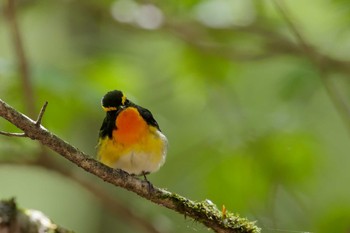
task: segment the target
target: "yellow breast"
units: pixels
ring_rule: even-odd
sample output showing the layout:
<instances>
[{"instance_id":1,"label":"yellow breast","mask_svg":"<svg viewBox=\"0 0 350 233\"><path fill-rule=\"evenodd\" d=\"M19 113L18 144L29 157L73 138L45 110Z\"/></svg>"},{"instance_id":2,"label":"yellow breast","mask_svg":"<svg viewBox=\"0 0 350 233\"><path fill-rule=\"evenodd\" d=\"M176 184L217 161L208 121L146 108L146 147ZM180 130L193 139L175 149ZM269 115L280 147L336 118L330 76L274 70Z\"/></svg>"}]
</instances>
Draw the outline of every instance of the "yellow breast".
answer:
<instances>
[{"instance_id":1,"label":"yellow breast","mask_svg":"<svg viewBox=\"0 0 350 233\"><path fill-rule=\"evenodd\" d=\"M145 172L153 172L158 170L160 166L164 163L167 149L167 139L155 126L149 126L139 113L137 109L133 107L129 107L119 113L116 119L116 129L113 131L111 139L107 137L103 139L100 139L99 146L98 156L101 162L113 168L119 168L124 170L131 174L135 174L139 175Z\"/></svg>"}]
</instances>

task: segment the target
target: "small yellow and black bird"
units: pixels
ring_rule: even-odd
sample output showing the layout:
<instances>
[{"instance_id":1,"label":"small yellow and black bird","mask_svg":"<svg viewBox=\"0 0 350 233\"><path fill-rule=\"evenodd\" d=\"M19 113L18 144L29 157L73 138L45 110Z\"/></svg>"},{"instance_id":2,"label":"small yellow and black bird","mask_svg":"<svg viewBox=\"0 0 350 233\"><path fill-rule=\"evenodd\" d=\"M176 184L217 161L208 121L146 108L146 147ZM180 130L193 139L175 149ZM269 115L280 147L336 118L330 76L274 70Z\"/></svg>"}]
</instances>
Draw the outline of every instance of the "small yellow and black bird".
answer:
<instances>
[{"instance_id":1,"label":"small yellow and black bird","mask_svg":"<svg viewBox=\"0 0 350 233\"><path fill-rule=\"evenodd\" d=\"M106 113L104 120L99 133L98 151L97 155L99 160L106 165L114 168L118 168L134 175L145 175L156 171L164 164L167 151L167 139L160 129L158 124L149 110L135 104L126 98L126 97L120 90L115 90L107 93L102 99L102 107Z\"/></svg>"}]
</instances>

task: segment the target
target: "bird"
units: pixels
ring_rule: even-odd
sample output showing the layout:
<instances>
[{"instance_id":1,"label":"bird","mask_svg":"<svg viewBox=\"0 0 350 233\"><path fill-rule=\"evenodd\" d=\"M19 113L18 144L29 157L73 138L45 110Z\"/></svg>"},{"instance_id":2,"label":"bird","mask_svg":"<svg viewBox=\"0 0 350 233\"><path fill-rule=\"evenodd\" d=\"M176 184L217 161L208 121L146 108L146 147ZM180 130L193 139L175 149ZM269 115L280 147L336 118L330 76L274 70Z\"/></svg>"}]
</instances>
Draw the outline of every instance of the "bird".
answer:
<instances>
[{"instance_id":1,"label":"bird","mask_svg":"<svg viewBox=\"0 0 350 233\"><path fill-rule=\"evenodd\" d=\"M143 176L147 180L146 175L158 171L160 167L164 164L166 158L168 143L166 136L162 132L158 124L149 110L134 103L127 98L121 90L114 90L106 93L101 100L102 107L106 114L99 132L99 136L97 148L97 159L102 163L112 168L123 170L132 175Z\"/></svg>"}]
</instances>

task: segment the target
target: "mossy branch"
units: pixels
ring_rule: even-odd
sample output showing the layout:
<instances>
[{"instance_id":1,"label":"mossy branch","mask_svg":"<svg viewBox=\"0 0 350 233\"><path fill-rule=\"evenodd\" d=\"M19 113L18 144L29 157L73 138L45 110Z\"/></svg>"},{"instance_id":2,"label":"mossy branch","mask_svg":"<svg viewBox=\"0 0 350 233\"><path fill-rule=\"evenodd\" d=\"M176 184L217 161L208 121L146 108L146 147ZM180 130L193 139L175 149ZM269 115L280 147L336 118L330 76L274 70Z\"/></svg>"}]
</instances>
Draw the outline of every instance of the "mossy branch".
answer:
<instances>
[{"instance_id":1,"label":"mossy branch","mask_svg":"<svg viewBox=\"0 0 350 233\"><path fill-rule=\"evenodd\" d=\"M198 202L193 201L174 193L152 186L150 189L150 185L147 181L141 180L119 169L113 169L101 163L74 147L46 129L40 124L41 118L45 110L46 105L42 108L37 121L35 121L22 114L10 106L0 99L0 116L9 121L18 128L22 130L24 135L43 144L90 173L95 175L105 181L128 190L137 194L142 197L162 206L166 207L186 216L190 217L199 222L212 229L216 232L224 233L228 232L233 233L257 233L261 230L253 223L244 218L241 218L230 213L222 213L215 205L208 201ZM2 133L8 136L9 133Z\"/></svg>"}]
</instances>

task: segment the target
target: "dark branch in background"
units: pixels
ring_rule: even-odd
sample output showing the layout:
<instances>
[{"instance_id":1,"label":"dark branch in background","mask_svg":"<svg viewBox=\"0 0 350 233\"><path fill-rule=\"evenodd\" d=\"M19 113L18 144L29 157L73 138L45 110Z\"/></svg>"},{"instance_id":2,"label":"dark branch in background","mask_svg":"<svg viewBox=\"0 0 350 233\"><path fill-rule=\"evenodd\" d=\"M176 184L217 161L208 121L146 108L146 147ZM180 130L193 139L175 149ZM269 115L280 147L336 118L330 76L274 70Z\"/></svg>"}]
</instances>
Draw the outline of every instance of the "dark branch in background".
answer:
<instances>
[{"instance_id":1,"label":"dark branch in background","mask_svg":"<svg viewBox=\"0 0 350 233\"><path fill-rule=\"evenodd\" d=\"M214 28L210 28L193 20L187 19L186 21L176 20L171 20L171 17L165 17L163 26L157 30L161 33L170 34L192 47L200 50L200 52L237 62L248 62L271 57L283 55L289 55L298 57L305 56L304 50L297 44L279 32L279 30L261 22L257 21L247 26L241 27L233 27L220 29ZM121 28L136 33L144 30L133 24L127 24L118 22L111 17L106 16L106 12L110 10L108 5L102 5L92 1L79 1L79 10L87 11L89 15L98 16L104 16L98 20L104 20L107 25L114 25L119 29ZM265 51L258 52L254 52L240 48L238 43L237 47L233 42L230 46L224 46L219 42L209 36L219 34L227 36L242 34L261 39L262 44L261 48ZM323 53L310 46L312 53L322 61L324 69L330 72L335 71L349 75L350 73L350 60L342 60ZM69 7L76 7L74 4Z\"/></svg>"},{"instance_id":2,"label":"dark branch in background","mask_svg":"<svg viewBox=\"0 0 350 233\"><path fill-rule=\"evenodd\" d=\"M303 47L312 53L314 57L321 61L325 70L329 72L335 71L347 74L350 74L350 61L338 59L322 53L317 50L308 44L301 46L297 44L275 30L261 24L261 22L255 22L254 24L244 27L238 27L226 29L220 29L208 28L198 23L186 22L185 24L168 22L164 25L163 30L172 34L186 43L202 52L236 62L250 62L282 55L289 55L298 57L305 56L305 51ZM254 52L243 49L233 45L229 46L224 46L213 39L207 39L208 35L212 34L216 34L219 32L228 35L241 34L261 38L262 42L261 47L264 51Z\"/></svg>"},{"instance_id":3,"label":"dark branch in background","mask_svg":"<svg viewBox=\"0 0 350 233\"><path fill-rule=\"evenodd\" d=\"M301 48L302 48L306 55L310 56L313 60L315 59L314 56L315 55L311 50L311 48L309 44L305 41L303 36L301 34L291 18L287 8L283 0L273 0L274 3L276 8L280 13L282 17L283 17L287 24L290 29L295 36Z\"/></svg>"},{"instance_id":4,"label":"dark branch in background","mask_svg":"<svg viewBox=\"0 0 350 233\"><path fill-rule=\"evenodd\" d=\"M306 42L302 35L289 16L287 12L283 11L286 5L277 1L274 2L285 20L300 43L296 44L287 37L282 34L276 29L267 26L259 21L244 27L233 27L225 29L209 28L199 23L188 21L182 23L166 21L161 30L172 34L186 43L202 52L236 62L249 62L268 58L281 55L290 55L299 57L312 54L313 58L322 63L322 68L328 72L336 71L341 73L350 74L350 61L346 60L341 60L322 53ZM243 49L238 46L233 45L227 46L217 41L209 36L220 33L229 36L237 34L247 35L251 37L259 37L262 42L262 47L263 51L255 52ZM125 27L125 24L118 23L118 27ZM304 54L306 50L308 53Z\"/></svg>"},{"instance_id":5,"label":"dark branch in background","mask_svg":"<svg viewBox=\"0 0 350 233\"><path fill-rule=\"evenodd\" d=\"M330 71L329 67L331 63L330 64L326 56L321 56L313 50L298 28L295 24L295 19L292 19L291 15L288 10L286 4L281 0L273 0L276 8L280 13L285 20L291 31L295 36L300 47L301 47L304 54L310 61L314 65L318 72L322 82L327 92L329 97L333 103L342 119L347 127L349 133L350 131L350 107L346 100L343 97L332 81L331 77L329 75ZM347 71L350 67L350 64L347 64Z\"/></svg>"},{"instance_id":6,"label":"dark branch in background","mask_svg":"<svg viewBox=\"0 0 350 233\"><path fill-rule=\"evenodd\" d=\"M111 197L105 190L84 180L82 176L71 171L59 163L55 163L52 158L48 156L47 151L43 145L40 146L39 156L36 161L24 162L28 165L39 165L42 167L51 169L56 172L57 172L76 182L88 191L95 195L95 197L105 208L110 210L115 215L119 218L121 218L125 221L130 223L129 225L137 228L149 233L159 233L159 231L150 223L146 220L138 216L127 208L124 204L120 202L115 198ZM19 69L19 75L22 85L23 101L29 115L33 117L35 112L34 94L30 74L29 63L26 57L23 42L17 21L16 12L15 0L8 0L4 10L5 15L7 16L9 28L13 39L12 39ZM0 131L1 135L16 137L27 137L26 133L9 133ZM36 122L36 126L40 126L43 114L44 114L47 103L45 103L41 110Z\"/></svg>"},{"instance_id":7,"label":"dark branch in background","mask_svg":"<svg viewBox=\"0 0 350 233\"><path fill-rule=\"evenodd\" d=\"M224 233L228 232L233 233L257 233L261 230L253 223L243 218L236 216L231 213L226 213L224 217L222 213L210 202L205 201L201 202L195 202L181 196L153 186L149 182L141 180L119 169L113 169L103 164L88 156L50 132L40 125L36 125L36 122L24 115L18 112L0 99L0 115L25 133L30 139L37 140L42 144L47 146L78 166L102 179L107 182L135 193L142 197L162 206L166 207L187 216L192 218L217 232Z\"/></svg>"},{"instance_id":8,"label":"dark branch in background","mask_svg":"<svg viewBox=\"0 0 350 233\"><path fill-rule=\"evenodd\" d=\"M5 10L9 24L9 28L11 33L12 39L14 45L15 53L19 68L22 87L24 94L24 102L26 106L26 110L29 116L33 117L35 114L35 104L32 86L31 84L29 67L24 48L20 33L19 27L17 22L16 13L16 5L15 0L7 0L7 6Z\"/></svg>"}]
</instances>

